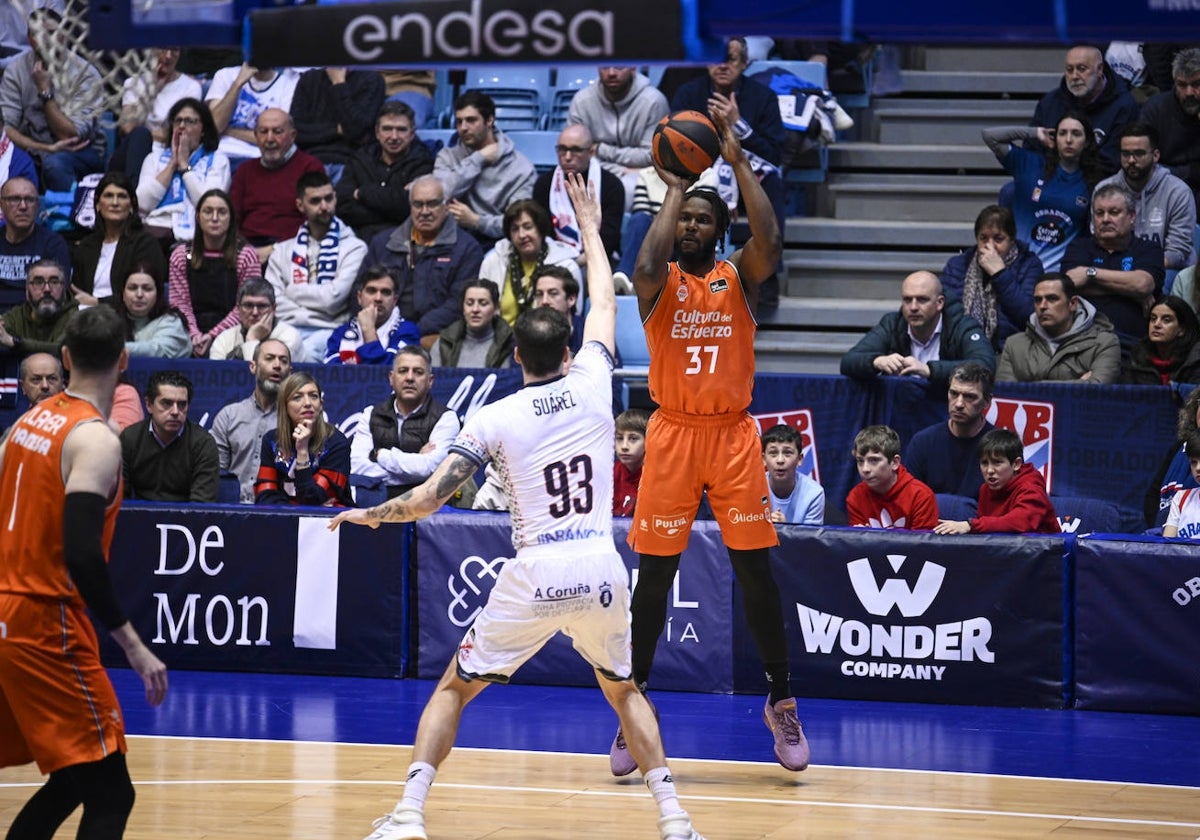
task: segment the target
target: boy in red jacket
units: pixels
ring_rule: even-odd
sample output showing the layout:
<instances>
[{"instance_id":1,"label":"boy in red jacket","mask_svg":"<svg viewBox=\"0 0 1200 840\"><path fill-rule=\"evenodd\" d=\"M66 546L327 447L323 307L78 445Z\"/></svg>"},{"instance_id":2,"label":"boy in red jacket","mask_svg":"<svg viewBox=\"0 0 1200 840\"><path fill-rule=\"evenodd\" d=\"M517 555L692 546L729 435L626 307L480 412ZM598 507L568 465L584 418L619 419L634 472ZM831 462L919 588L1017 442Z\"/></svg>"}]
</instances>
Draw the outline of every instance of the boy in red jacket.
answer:
<instances>
[{"instance_id":1,"label":"boy in red jacket","mask_svg":"<svg viewBox=\"0 0 1200 840\"><path fill-rule=\"evenodd\" d=\"M1023 446L1019 437L1008 429L994 429L981 439L978 451L984 483L979 493L978 516L968 521L941 520L934 530L940 534L987 533L1061 533L1058 518L1046 491L1042 474L1023 462Z\"/></svg>"},{"instance_id":2,"label":"boy in red jacket","mask_svg":"<svg viewBox=\"0 0 1200 840\"><path fill-rule=\"evenodd\" d=\"M647 411L635 408L626 410L615 418L615 447L617 459L614 464L614 481L613 516L632 516L635 508L645 454L645 438L649 415Z\"/></svg>"},{"instance_id":3,"label":"boy in red jacket","mask_svg":"<svg viewBox=\"0 0 1200 840\"><path fill-rule=\"evenodd\" d=\"M860 527L915 530L932 530L938 523L938 508L935 494L928 486L913 477L901 464L899 435L887 425L868 426L856 435L853 445L853 453L862 482L852 489L846 499L848 525Z\"/></svg>"}]
</instances>

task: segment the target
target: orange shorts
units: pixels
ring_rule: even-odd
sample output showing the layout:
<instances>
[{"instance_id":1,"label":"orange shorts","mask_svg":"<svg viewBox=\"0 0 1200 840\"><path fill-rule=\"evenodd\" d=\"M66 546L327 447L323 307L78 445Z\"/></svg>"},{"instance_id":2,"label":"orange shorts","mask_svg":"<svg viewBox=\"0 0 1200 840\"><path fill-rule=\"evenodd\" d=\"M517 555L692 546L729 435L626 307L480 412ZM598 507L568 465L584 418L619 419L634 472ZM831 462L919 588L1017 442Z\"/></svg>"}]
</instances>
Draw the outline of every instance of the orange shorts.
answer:
<instances>
[{"instance_id":1,"label":"orange shorts","mask_svg":"<svg viewBox=\"0 0 1200 840\"><path fill-rule=\"evenodd\" d=\"M126 752L122 715L115 692L99 658L97 636L84 608L74 604L10 594L0 594L0 768L35 761L44 775L68 766L98 761L116 751Z\"/></svg>"},{"instance_id":2,"label":"orange shorts","mask_svg":"<svg viewBox=\"0 0 1200 840\"><path fill-rule=\"evenodd\" d=\"M628 542L636 552L664 556L684 551L702 494L706 490L726 547L746 550L777 546L778 536L771 520L768 489L757 422L747 413L720 415L689 415L660 409L651 416L646 435L646 455Z\"/></svg>"}]
</instances>

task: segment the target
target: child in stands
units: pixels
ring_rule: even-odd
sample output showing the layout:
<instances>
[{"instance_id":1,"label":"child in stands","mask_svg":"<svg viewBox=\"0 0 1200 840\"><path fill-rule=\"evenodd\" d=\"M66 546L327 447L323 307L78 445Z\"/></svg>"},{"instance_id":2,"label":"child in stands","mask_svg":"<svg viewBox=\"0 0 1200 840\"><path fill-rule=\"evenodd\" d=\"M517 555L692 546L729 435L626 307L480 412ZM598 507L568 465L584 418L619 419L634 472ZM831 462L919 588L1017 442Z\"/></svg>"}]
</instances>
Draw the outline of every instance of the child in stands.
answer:
<instances>
[{"instance_id":1,"label":"child in stands","mask_svg":"<svg viewBox=\"0 0 1200 840\"><path fill-rule=\"evenodd\" d=\"M993 429L981 439L978 450L980 466L984 481L979 493L978 516L967 521L941 520L934 530L940 534L986 533L1061 533L1056 512L1047 494L1042 474L1023 461L1023 444L1016 434L1006 429Z\"/></svg>"},{"instance_id":2,"label":"child in stands","mask_svg":"<svg viewBox=\"0 0 1200 840\"><path fill-rule=\"evenodd\" d=\"M1200 490L1193 487L1177 491L1172 499L1168 516L1163 528L1163 537L1179 537L1189 539L1200 539ZM1193 431L1184 438L1184 449L1193 478L1200 484L1200 431Z\"/></svg>"},{"instance_id":3,"label":"child in stands","mask_svg":"<svg viewBox=\"0 0 1200 840\"><path fill-rule=\"evenodd\" d=\"M825 493L820 484L800 470L802 451L802 440L798 431L790 425L779 424L767 430L762 436L763 456L771 498L772 522L820 525L824 522Z\"/></svg>"},{"instance_id":4,"label":"child in stands","mask_svg":"<svg viewBox=\"0 0 1200 840\"><path fill-rule=\"evenodd\" d=\"M852 450L862 482L851 489L846 501L848 524L857 527L916 530L933 529L938 523L938 510L936 496L928 486L913 477L901 464L899 435L887 425L873 425L865 428L856 435Z\"/></svg>"},{"instance_id":5,"label":"child in stands","mask_svg":"<svg viewBox=\"0 0 1200 840\"><path fill-rule=\"evenodd\" d=\"M614 466L613 516L632 516L635 508L645 454L645 438L649 415L644 409L628 409L615 418L615 446L617 459Z\"/></svg>"}]
</instances>

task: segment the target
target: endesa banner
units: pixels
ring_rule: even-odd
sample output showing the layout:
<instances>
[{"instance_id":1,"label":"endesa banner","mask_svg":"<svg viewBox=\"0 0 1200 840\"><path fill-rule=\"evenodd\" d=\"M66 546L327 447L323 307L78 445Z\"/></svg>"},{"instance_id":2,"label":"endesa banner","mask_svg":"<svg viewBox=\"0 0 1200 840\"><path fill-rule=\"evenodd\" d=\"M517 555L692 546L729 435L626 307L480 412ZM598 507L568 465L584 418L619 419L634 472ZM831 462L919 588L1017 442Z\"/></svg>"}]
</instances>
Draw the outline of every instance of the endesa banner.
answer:
<instances>
[{"instance_id":1,"label":"endesa banner","mask_svg":"<svg viewBox=\"0 0 1200 840\"><path fill-rule=\"evenodd\" d=\"M1016 706L1061 707L1063 686L1063 539L1050 537L1015 537L999 540L975 534L952 538L925 533L803 527L780 526L781 545L772 551L772 565L780 588L789 642L793 691L802 696ZM738 690L763 683L757 658L740 610L734 660L738 665Z\"/></svg>"},{"instance_id":2,"label":"endesa banner","mask_svg":"<svg viewBox=\"0 0 1200 840\"><path fill-rule=\"evenodd\" d=\"M1200 663L1193 644L1200 635L1200 556L1196 544L1152 538L1107 539L1082 537L1076 542L1075 559L1075 706L1085 709L1191 714L1200 713Z\"/></svg>"},{"instance_id":3,"label":"endesa banner","mask_svg":"<svg viewBox=\"0 0 1200 840\"><path fill-rule=\"evenodd\" d=\"M376 530L349 526L330 533L326 527L330 517L314 509L272 509L223 506L188 508L143 503L122 506L109 559L114 587L143 640L170 668L400 677L404 669L402 641L405 613L402 580L402 538L406 526L386 525ZM106 663L125 666L124 656L104 633Z\"/></svg>"},{"instance_id":4,"label":"endesa banner","mask_svg":"<svg viewBox=\"0 0 1200 840\"><path fill-rule=\"evenodd\" d=\"M509 515L489 512L443 512L416 524L416 603L418 626L417 677L435 678L441 675L489 595L505 562L514 556ZM656 688L723 693L732 691L732 641L729 563L714 522L696 522L668 602L667 623L657 649L651 685ZM515 674L513 683L573 685L596 685L594 670L573 650L568 639L559 633ZM615 539L632 581L636 585L637 557L625 544L630 519L615 519ZM562 562L570 563L570 544L563 544Z\"/></svg>"}]
</instances>

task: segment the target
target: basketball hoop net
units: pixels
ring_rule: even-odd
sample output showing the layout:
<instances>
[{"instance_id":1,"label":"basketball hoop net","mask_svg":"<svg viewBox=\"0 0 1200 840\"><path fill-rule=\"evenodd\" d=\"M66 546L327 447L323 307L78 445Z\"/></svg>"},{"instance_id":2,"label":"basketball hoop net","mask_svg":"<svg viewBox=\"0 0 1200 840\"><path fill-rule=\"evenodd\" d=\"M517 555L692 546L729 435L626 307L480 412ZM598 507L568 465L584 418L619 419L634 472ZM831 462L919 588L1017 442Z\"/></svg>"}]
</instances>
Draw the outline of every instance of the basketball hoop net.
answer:
<instances>
[{"instance_id":1,"label":"basketball hoop net","mask_svg":"<svg viewBox=\"0 0 1200 840\"><path fill-rule=\"evenodd\" d=\"M72 117L70 111L77 98L71 95L85 80L71 76L70 54L87 60L99 73L101 78L100 122L105 128L112 128L120 120L123 107L130 107L128 118L140 123L144 122L152 107L157 91L156 75L157 59L154 50L102 51L90 49L87 44L89 30L86 2L67 0L61 23L43 14L30 20L30 13L42 6L54 6L37 0L9 0L24 12L32 36L51 78L60 106Z\"/></svg>"}]
</instances>

